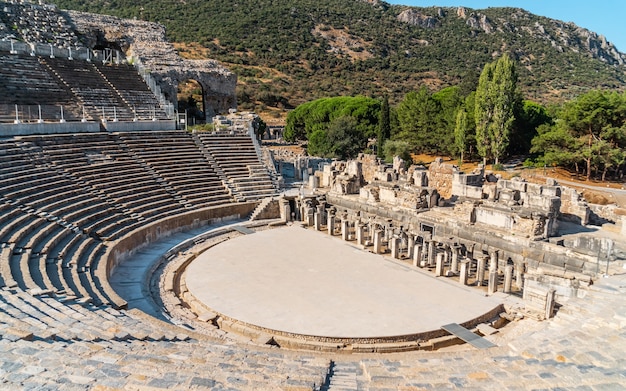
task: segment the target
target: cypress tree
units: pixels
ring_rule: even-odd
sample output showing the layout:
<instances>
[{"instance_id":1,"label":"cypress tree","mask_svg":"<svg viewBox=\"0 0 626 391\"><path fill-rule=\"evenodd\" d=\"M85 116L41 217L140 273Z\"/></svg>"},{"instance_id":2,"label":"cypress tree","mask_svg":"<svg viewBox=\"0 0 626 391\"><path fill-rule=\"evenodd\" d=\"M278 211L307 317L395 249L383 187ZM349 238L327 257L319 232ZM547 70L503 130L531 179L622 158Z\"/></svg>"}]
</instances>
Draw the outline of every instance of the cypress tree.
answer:
<instances>
[{"instance_id":1,"label":"cypress tree","mask_svg":"<svg viewBox=\"0 0 626 391\"><path fill-rule=\"evenodd\" d=\"M379 117L379 125L377 135L377 153L378 157L384 157L383 146L385 141L389 139L391 135L390 112L388 97L389 96L385 95L382 102L381 109Z\"/></svg>"}]
</instances>

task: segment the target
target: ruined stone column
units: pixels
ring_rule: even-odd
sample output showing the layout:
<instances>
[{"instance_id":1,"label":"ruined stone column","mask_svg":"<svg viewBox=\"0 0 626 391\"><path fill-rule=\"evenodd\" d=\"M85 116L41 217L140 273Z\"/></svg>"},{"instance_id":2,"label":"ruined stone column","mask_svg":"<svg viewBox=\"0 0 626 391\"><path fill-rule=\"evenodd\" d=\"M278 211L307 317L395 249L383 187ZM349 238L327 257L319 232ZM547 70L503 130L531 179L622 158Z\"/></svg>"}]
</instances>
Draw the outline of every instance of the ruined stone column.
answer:
<instances>
[{"instance_id":1,"label":"ruined stone column","mask_svg":"<svg viewBox=\"0 0 626 391\"><path fill-rule=\"evenodd\" d=\"M489 269L488 288L488 295L491 295L497 292L497 280L498 276L497 271Z\"/></svg>"},{"instance_id":2,"label":"ruined stone column","mask_svg":"<svg viewBox=\"0 0 626 391\"><path fill-rule=\"evenodd\" d=\"M513 272L513 266L508 264L505 268L504 275L505 279L504 280L504 288L503 292L506 293L510 293L511 291L512 280Z\"/></svg>"},{"instance_id":3,"label":"ruined stone column","mask_svg":"<svg viewBox=\"0 0 626 391\"><path fill-rule=\"evenodd\" d=\"M434 240L432 240L428 242L428 265L430 266L434 266L435 264L435 244Z\"/></svg>"},{"instance_id":4,"label":"ruined stone column","mask_svg":"<svg viewBox=\"0 0 626 391\"><path fill-rule=\"evenodd\" d=\"M314 227L316 231L320 231L321 229L321 216L320 212L315 212L314 215Z\"/></svg>"},{"instance_id":5,"label":"ruined stone column","mask_svg":"<svg viewBox=\"0 0 626 391\"><path fill-rule=\"evenodd\" d=\"M399 258L399 249L400 239L394 236L389 239L389 240L392 258L397 259Z\"/></svg>"},{"instance_id":6,"label":"ruined stone column","mask_svg":"<svg viewBox=\"0 0 626 391\"><path fill-rule=\"evenodd\" d=\"M307 223L306 222L306 208L303 204L298 208L299 212L300 221Z\"/></svg>"},{"instance_id":7,"label":"ruined stone column","mask_svg":"<svg viewBox=\"0 0 626 391\"><path fill-rule=\"evenodd\" d=\"M491 256L489 268L488 287L488 295L494 294L497 290L498 281L497 262L497 252L495 258L492 252Z\"/></svg>"},{"instance_id":8,"label":"ruined stone column","mask_svg":"<svg viewBox=\"0 0 626 391\"><path fill-rule=\"evenodd\" d=\"M467 285L468 275L469 268L470 262L469 260L465 260L460 263L459 283L463 285Z\"/></svg>"},{"instance_id":9,"label":"ruined stone column","mask_svg":"<svg viewBox=\"0 0 626 391\"><path fill-rule=\"evenodd\" d=\"M281 210L281 216L284 220L285 221L292 221L291 209L288 201L284 199L283 198L280 202Z\"/></svg>"},{"instance_id":10,"label":"ruined stone column","mask_svg":"<svg viewBox=\"0 0 626 391\"><path fill-rule=\"evenodd\" d=\"M422 260L422 245L420 244L416 244L414 245L413 258L413 266L418 267L422 267L425 266L421 264Z\"/></svg>"},{"instance_id":11,"label":"ruined stone column","mask_svg":"<svg viewBox=\"0 0 626 391\"><path fill-rule=\"evenodd\" d=\"M389 241L391 238L393 234L393 230L389 224L389 222L386 226L385 224L384 233L384 241Z\"/></svg>"},{"instance_id":12,"label":"ruined stone column","mask_svg":"<svg viewBox=\"0 0 626 391\"><path fill-rule=\"evenodd\" d=\"M436 255L436 264L435 275L438 277L443 276L444 264L444 256L445 256L443 252L441 252Z\"/></svg>"},{"instance_id":13,"label":"ruined stone column","mask_svg":"<svg viewBox=\"0 0 626 391\"><path fill-rule=\"evenodd\" d=\"M374 253L378 254L382 253L383 230L376 230L374 233L374 238L373 242L374 248Z\"/></svg>"},{"instance_id":14,"label":"ruined stone column","mask_svg":"<svg viewBox=\"0 0 626 391\"><path fill-rule=\"evenodd\" d=\"M335 216L333 215L329 215L328 218L328 222L327 226L328 230L328 234L331 236L335 235L334 234Z\"/></svg>"},{"instance_id":15,"label":"ruined stone column","mask_svg":"<svg viewBox=\"0 0 626 391\"><path fill-rule=\"evenodd\" d=\"M320 220L319 218L320 225L324 225L324 223L326 220L326 212L324 207L322 204L318 204L320 205L317 205L317 213L319 213L319 214Z\"/></svg>"},{"instance_id":16,"label":"ruined stone column","mask_svg":"<svg viewBox=\"0 0 626 391\"><path fill-rule=\"evenodd\" d=\"M477 286L482 286L484 282L484 278L485 266L487 258L488 257L480 257L478 260L477 264L476 279Z\"/></svg>"},{"instance_id":17,"label":"ruined stone column","mask_svg":"<svg viewBox=\"0 0 626 391\"><path fill-rule=\"evenodd\" d=\"M308 226L312 226L314 223L314 217L315 211L313 208L309 208L307 211L307 224Z\"/></svg>"},{"instance_id":18,"label":"ruined stone column","mask_svg":"<svg viewBox=\"0 0 626 391\"><path fill-rule=\"evenodd\" d=\"M356 227L356 236L357 244L360 245L364 245L365 242L364 237L364 225L360 223L358 223Z\"/></svg>"},{"instance_id":19,"label":"ruined stone column","mask_svg":"<svg viewBox=\"0 0 626 391\"><path fill-rule=\"evenodd\" d=\"M524 264L519 262L515 268L515 286L520 290L523 286L523 280Z\"/></svg>"},{"instance_id":20,"label":"ruined stone column","mask_svg":"<svg viewBox=\"0 0 626 391\"><path fill-rule=\"evenodd\" d=\"M460 247L458 245L454 245L456 246L451 247L452 254L451 261L451 266L450 271L454 274L458 273L458 260Z\"/></svg>"},{"instance_id":21,"label":"ruined stone column","mask_svg":"<svg viewBox=\"0 0 626 391\"><path fill-rule=\"evenodd\" d=\"M498 269L498 251L493 251L490 255L489 269L491 270L493 268L497 273Z\"/></svg>"},{"instance_id":22,"label":"ruined stone column","mask_svg":"<svg viewBox=\"0 0 626 391\"><path fill-rule=\"evenodd\" d=\"M342 238L344 241L348 241L349 239L349 221L346 219L342 219L341 222L341 228Z\"/></svg>"},{"instance_id":23,"label":"ruined stone column","mask_svg":"<svg viewBox=\"0 0 626 391\"><path fill-rule=\"evenodd\" d=\"M376 231L376 227L374 223L370 223L368 226L367 231L367 241L368 241L370 245L374 244L374 238Z\"/></svg>"},{"instance_id":24,"label":"ruined stone column","mask_svg":"<svg viewBox=\"0 0 626 391\"><path fill-rule=\"evenodd\" d=\"M413 256L415 244L415 238L412 234L408 234L407 237L408 237L407 242L407 258L409 259L413 259Z\"/></svg>"}]
</instances>

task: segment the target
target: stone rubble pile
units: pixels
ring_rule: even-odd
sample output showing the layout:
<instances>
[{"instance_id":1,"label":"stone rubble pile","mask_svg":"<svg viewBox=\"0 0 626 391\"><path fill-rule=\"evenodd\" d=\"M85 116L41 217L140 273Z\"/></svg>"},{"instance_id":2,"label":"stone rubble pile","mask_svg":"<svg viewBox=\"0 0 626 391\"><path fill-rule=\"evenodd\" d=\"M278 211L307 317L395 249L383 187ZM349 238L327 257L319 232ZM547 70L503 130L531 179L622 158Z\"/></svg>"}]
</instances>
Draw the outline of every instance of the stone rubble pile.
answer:
<instances>
[{"instance_id":1,"label":"stone rubble pile","mask_svg":"<svg viewBox=\"0 0 626 391\"><path fill-rule=\"evenodd\" d=\"M29 43L44 43L63 48L78 47L82 46L78 37L74 32L69 21L63 13L57 9L55 5L44 4L40 2L39 4L30 3L25 1L14 1L10 2L0 2L0 39L5 40L10 40L12 39Z\"/></svg>"}]
</instances>

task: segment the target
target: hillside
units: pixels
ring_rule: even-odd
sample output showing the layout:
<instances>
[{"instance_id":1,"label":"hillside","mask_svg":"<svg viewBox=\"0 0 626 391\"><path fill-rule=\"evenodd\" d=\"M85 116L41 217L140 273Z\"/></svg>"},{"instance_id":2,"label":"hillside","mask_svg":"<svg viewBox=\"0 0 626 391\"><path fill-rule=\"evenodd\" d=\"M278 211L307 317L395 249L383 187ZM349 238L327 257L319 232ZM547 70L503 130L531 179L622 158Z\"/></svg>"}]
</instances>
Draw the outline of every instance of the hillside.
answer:
<instances>
[{"instance_id":1,"label":"hillside","mask_svg":"<svg viewBox=\"0 0 626 391\"><path fill-rule=\"evenodd\" d=\"M92 0L58 0L59 7L155 21L165 24L170 39L176 43L181 55L189 57L212 57L225 63L239 76L238 99L241 107L274 108L281 110L323 96L360 94L379 97L387 92L395 103L406 93L423 84L433 89L460 83L472 89L482 65L507 51L519 61L521 87L526 97L543 102L564 100L592 88L625 88L626 56L601 36L573 24L535 15L516 8L489 8L481 11L464 8L422 8L391 5L374 0L293 0L288 2L243 0L190 0L173 2L166 0L114 0L103 2Z\"/></svg>"}]
</instances>

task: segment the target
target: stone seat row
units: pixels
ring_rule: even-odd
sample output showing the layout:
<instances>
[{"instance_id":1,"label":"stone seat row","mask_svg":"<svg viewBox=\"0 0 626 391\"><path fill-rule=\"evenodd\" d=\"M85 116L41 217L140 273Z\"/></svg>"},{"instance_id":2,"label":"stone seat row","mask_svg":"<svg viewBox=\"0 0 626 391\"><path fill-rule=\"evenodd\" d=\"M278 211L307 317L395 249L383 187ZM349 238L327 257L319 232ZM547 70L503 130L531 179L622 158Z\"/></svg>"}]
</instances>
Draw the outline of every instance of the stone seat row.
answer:
<instances>
[{"instance_id":1,"label":"stone seat row","mask_svg":"<svg viewBox=\"0 0 626 391\"><path fill-rule=\"evenodd\" d=\"M208 163L204 160L204 164L187 162L184 158L182 162L165 161L142 166L140 162L133 162L133 158L129 151L123 151L110 144L102 145L108 147L102 152L117 159L114 164L109 162L96 165L87 165L88 159L79 159L89 150L94 151L94 145L85 144L85 150L79 146L71 150L71 154L75 157L70 160L71 166L67 168L87 183L91 183L99 190L107 189L113 193L137 186L150 185L161 186L165 185L174 190L192 185L201 192L205 194L227 195L225 191L216 191L215 189L224 189L216 173L210 170ZM120 171L118 167L126 164L131 165L135 168L127 170L136 172L136 178L126 177L128 184L124 182L125 175L120 176ZM117 188L111 181L103 178L97 184L89 174L96 172L100 176L113 177L121 186ZM62 161L61 165L65 166L64 154L66 150L56 147L53 151L54 159ZM158 182L155 177L164 178L164 182ZM198 161L201 157L193 155L194 161ZM142 178L141 171L146 172L146 176ZM146 168L152 169L152 173L147 172ZM129 163L121 163L120 158ZM199 184L191 184L192 180ZM180 162L181 168L177 168ZM113 167L107 167L111 163ZM223 200L224 196L218 199Z\"/></svg>"},{"instance_id":2,"label":"stone seat row","mask_svg":"<svg viewBox=\"0 0 626 391\"><path fill-rule=\"evenodd\" d=\"M188 340L189 336L185 334L183 330L176 334L169 330L164 330L147 322L141 317L133 317L133 313L122 312L109 307L87 306L77 304L71 301L60 302L55 295L42 295L35 297L17 288L10 295L5 291L0 296L0 329L4 330L11 327L15 337L19 337L18 331L22 331L21 336L29 339L79 341L120 340L183 341Z\"/></svg>"},{"instance_id":3,"label":"stone seat row","mask_svg":"<svg viewBox=\"0 0 626 391\"><path fill-rule=\"evenodd\" d=\"M71 61L60 58L40 58L28 56L0 53L0 74L5 75L6 83L0 83L0 98L9 105L42 105L42 117L48 119L59 119L58 106L65 106L66 118L73 120L82 118L82 109L88 119L108 119L131 120L138 117L145 118L168 118L159 101L133 67L120 65L110 66L103 66L81 61ZM6 107L6 113L0 109L0 116L6 121L14 119L10 117L10 109ZM24 117L38 118L37 112L20 114Z\"/></svg>"},{"instance_id":4,"label":"stone seat row","mask_svg":"<svg viewBox=\"0 0 626 391\"><path fill-rule=\"evenodd\" d=\"M217 388L224 389L280 389L303 390L318 389L324 383L329 367L328 358L307 354L296 354L267 349L263 351L189 331L146 317L136 311L118 311L111 308L79 305L71 301L59 301L58 297L43 295L35 297L18 289L0 291L0 344L13 362L7 368L15 368L15 374L22 368L32 368L40 353L45 355L36 368L47 368L45 372L26 380L24 376L17 376L25 387L42 388L63 383L66 387L76 381L91 387L105 380L121 388L165 387L179 389ZM170 373L160 383L155 375L164 368L177 368L175 373ZM52 369L52 362L65 369ZM11 389L13 382L9 379L5 384ZM13 354L22 351L30 354Z\"/></svg>"},{"instance_id":5,"label":"stone seat row","mask_svg":"<svg viewBox=\"0 0 626 391\"><path fill-rule=\"evenodd\" d=\"M200 152L190 153L189 161L183 158L182 170L173 162L153 166L134 157L132 146L124 145L117 134L80 135L72 136L28 136L0 141L4 154L0 154L0 174L2 182L0 212L0 242L4 246L0 272L1 283L27 290L47 290L73 298L107 304L107 296L92 272L92 265L97 264L109 241L119 238L134 229L157 219L184 212L189 209L231 203L233 198L207 160L204 165L197 163ZM250 182L248 191L250 198L272 193L273 189L266 184ZM162 132L162 136L185 141L193 146L194 141L187 134L178 132ZM8 161L19 163L20 170L14 170Z\"/></svg>"}]
</instances>

